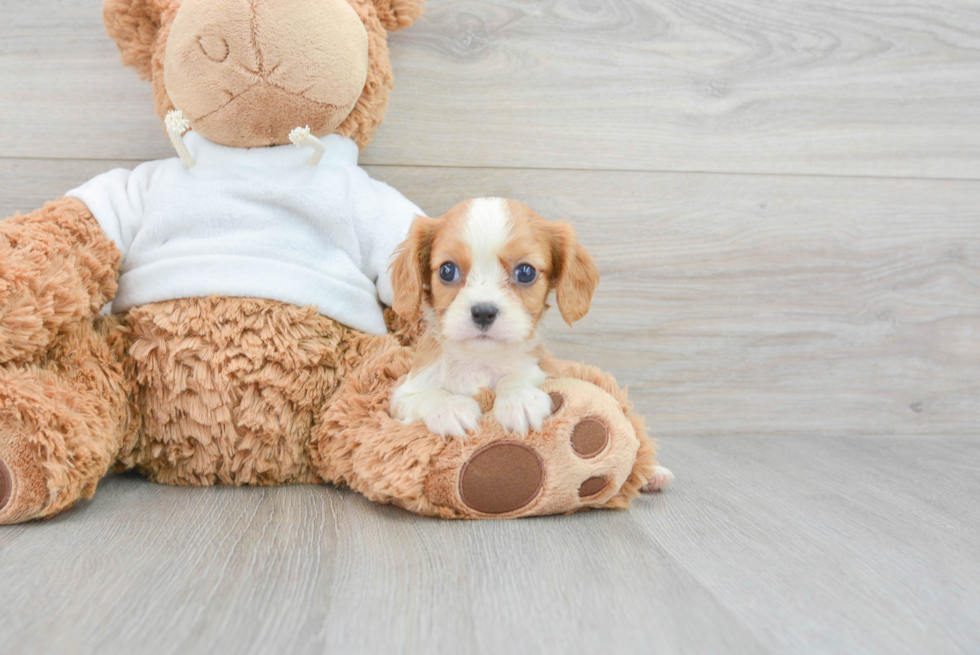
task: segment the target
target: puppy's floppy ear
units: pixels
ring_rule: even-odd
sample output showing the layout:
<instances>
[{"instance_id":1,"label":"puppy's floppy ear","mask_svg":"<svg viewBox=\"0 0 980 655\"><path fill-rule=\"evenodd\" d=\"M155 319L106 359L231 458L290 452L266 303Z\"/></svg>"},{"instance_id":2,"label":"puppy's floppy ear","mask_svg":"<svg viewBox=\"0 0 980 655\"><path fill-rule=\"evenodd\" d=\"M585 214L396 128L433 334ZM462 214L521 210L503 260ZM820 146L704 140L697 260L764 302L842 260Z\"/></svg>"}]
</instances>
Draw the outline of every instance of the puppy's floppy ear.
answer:
<instances>
[{"instance_id":1,"label":"puppy's floppy ear","mask_svg":"<svg viewBox=\"0 0 980 655\"><path fill-rule=\"evenodd\" d=\"M409 27L424 12L424 0L373 0L377 12L382 25L390 32Z\"/></svg>"},{"instance_id":2,"label":"puppy's floppy ear","mask_svg":"<svg viewBox=\"0 0 980 655\"><path fill-rule=\"evenodd\" d=\"M438 219L418 215L411 226L408 237L395 251L392 262L389 268L390 272L394 296L392 309L405 320L414 321L420 317L422 301L431 277L431 246L439 225Z\"/></svg>"},{"instance_id":3,"label":"puppy's floppy ear","mask_svg":"<svg viewBox=\"0 0 980 655\"><path fill-rule=\"evenodd\" d=\"M107 33L116 43L120 51L123 64L135 67L143 79L148 79L152 71L151 63L162 27L172 21L180 4L180 0L103 0L103 18Z\"/></svg>"},{"instance_id":4,"label":"puppy's floppy ear","mask_svg":"<svg viewBox=\"0 0 980 655\"><path fill-rule=\"evenodd\" d=\"M551 222L549 226L552 238L553 268L551 285L557 292L557 301L562 318L570 325L584 317L589 310L592 297L599 281L599 272L591 256L585 248L579 244L572 226L564 222Z\"/></svg>"}]
</instances>

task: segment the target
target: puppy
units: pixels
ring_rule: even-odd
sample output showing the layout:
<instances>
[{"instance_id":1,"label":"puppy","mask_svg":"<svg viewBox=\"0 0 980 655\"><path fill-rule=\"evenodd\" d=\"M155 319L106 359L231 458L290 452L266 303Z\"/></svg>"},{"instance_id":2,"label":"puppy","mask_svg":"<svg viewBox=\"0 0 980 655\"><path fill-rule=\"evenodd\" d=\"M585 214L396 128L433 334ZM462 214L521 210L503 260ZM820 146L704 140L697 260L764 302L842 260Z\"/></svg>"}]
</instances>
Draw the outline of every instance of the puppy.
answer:
<instances>
[{"instance_id":1,"label":"puppy","mask_svg":"<svg viewBox=\"0 0 980 655\"><path fill-rule=\"evenodd\" d=\"M538 364L543 352L536 333L550 291L555 289L559 311L569 325L586 315L600 275L589 253L577 242L573 228L566 223L546 221L523 204L499 198L481 198L461 203L439 218L418 217L412 225L408 239L396 250L391 267L395 312L408 321L425 320L426 328L418 343L412 370L392 394L391 416L406 423L422 420L436 434L461 438L479 425L483 413L474 397L483 387L496 392L493 414L502 427L520 435L539 429L552 408L551 398L540 389L547 376Z\"/></svg>"}]
</instances>

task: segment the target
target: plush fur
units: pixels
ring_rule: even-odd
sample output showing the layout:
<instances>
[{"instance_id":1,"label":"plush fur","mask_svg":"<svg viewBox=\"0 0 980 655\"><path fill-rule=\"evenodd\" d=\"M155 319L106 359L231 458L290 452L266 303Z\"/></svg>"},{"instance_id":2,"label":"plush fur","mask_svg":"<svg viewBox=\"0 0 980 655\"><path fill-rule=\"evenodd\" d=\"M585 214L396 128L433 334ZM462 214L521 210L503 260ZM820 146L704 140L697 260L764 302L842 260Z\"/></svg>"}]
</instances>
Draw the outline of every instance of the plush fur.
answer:
<instances>
[{"instance_id":1,"label":"plush fur","mask_svg":"<svg viewBox=\"0 0 980 655\"><path fill-rule=\"evenodd\" d=\"M0 230L0 363L26 361L44 351L71 326L95 315L116 290L116 270L120 256L115 246L104 237L102 230L83 203L74 199L65 198L47 204L42 208L26 216L16 215L4 221Z\"/></svg>"},{"instance_id":2,"label":"plush fur","mask_svg":"<svg viewBox=\"0 0 980 655\"><path fill-rule=\"evenodd\" d=\"M347 117L332 131L352 139L362 148L366 146L383 118L394 80L388 55L387 32L408 27L422 14L423 0L346 0L364 25L367 35L367 77L360 95ZM168 39L182 0L104 0L103 17L109 34L119 46L123 63L134 66L142 77L152 84L155 109L161 120L175 107L167 89L165 67ZM219 143L225 143L221 137L232 140L228 144L242 147L289 144L287 128L276 134L264 134L245 129L242 134L226 132L221 125L216 134L198 125L193 126L205 136ZM244 123L272 125L279 122L275 115L279 109L276 97L269 96L264 102L252 102L249 111L259 115ZM286 51L288 46L282 34L272 34L266 40L275 39L278 50ZM176 83L201 89L187 71ZM303 40L304 34L295 32L284 35L286 39ZM227 125L233 124L241 115L228 115ZM197 4L209 4L212 0L183 0ZM318 72L311 68L311 76Z\"/></svg>"},{"instance_id":3,"label":"plush fur","mask_svg":"<svg viewBox=\"0 0 980 655\"><path fill-rule=\"evenodd\" d=\"M64 197L36 211L0 222L0 525L54 515L91 494L110 469L137 469L160 483L187 485L261 485L326 482L347 486L378 502L392 503L421 514L451 518L514 517L573 511L591 507L624 507L654 475L654 447L615 380L591 367L544 358L541 365L552 377L544 384L555 409L542 428L520 439L503 431L489 413L470 440L447 440L428 433L423 424L402 425L388 416L391 389L410 368L420 324L386 312L390 335L366 336L308 309L267 300L218 297L173 300L134 308L121 316L101 316L98 311L115 294L121 256L82 202ZM421 14L421 4L413 0L348 0L367 32L368 69L362 94L335 130L365 145L382 119L392 81L384 31L407 26ZM180 0L105 0L106 30L118 42L123 60L152 81L157 111L162 115L172 107L165 84L166 43L181 6ZM202 40L201 48L220 59L220 43ZM493 406L492 393L478 397L484 413ZM252 6L273 0L250 0Z\"/></svg>"}]
</instances>

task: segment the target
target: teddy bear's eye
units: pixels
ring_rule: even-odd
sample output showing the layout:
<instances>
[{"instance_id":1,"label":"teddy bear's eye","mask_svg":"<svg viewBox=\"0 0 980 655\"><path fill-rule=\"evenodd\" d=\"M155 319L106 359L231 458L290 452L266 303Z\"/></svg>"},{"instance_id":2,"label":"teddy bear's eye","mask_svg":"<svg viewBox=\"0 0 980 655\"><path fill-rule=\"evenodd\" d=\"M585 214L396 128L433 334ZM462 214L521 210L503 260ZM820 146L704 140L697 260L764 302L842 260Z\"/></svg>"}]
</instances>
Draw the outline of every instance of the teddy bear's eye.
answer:
<instances>
[{"instance_id":1,"label":"teddy bear's eye","mask_svg":"<svg viewBox=\"0 0 980 655\"><path fill-rule=\"evenodd\" d=\"M441 265L439 269L439 276L440 280L447 284L455 282L459 280L460 276L459 268L454 264L450 262L446 262Z\"/></svg>"},{"instance_id":2,"label":"teddy bear's eye","mask_svg":"<svg viewBox=\"0 0 980 655\"><path fill-rule=\"evenodd\" d=\"M209 35L199 37L199 45L206 56L214 61L219 63L225 61L229 54L229 47L225 39L219 36Z\"/></svg>"},{"instance_id":3,"label":"teddy bear's eye","mask_svg":"<svg viewBox=\"0 0 980 655\"><path fill-rule=\"evenodd\" d=\"M525 263L517 266L514 271L514 279L518 284L527 285L533 283L537 277L537 272L533 266Z\"/></svg>"}]
</instances>

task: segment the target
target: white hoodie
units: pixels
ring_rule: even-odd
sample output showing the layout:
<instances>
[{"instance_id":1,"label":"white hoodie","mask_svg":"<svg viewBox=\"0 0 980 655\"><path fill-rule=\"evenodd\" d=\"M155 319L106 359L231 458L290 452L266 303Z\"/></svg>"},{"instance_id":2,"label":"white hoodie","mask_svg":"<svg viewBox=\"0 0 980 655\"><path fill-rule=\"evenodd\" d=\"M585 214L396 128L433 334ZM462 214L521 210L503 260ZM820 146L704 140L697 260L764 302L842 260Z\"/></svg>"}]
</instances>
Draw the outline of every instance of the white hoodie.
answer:
<instances>
[{"instance_id":1,"label":"white hoodie","mask_svg":"<svg viewBox=\"0 0 980 655\"><path fill-rule=\"evenodd\" d=\"M387 268L393 249L407 237L410 224L421 211L392 187L372 179L357 164L358 148L352 140L335 134L322 139L327 151L316 166L307 165L312 150L289 145L249 149L224 147L190 131L183 139L197 165L186 170L179 158L147 162L132 171L117 169L96 177L67 194L84 201L106 234L122 251L121 278L111 311L119 313L139 305L173 299L213 295L266 298L302 306L313 305L321 313L355 329L376 335L387 332L380 301L390 306L394 300Z\"/></svg>"}]
</instances>

